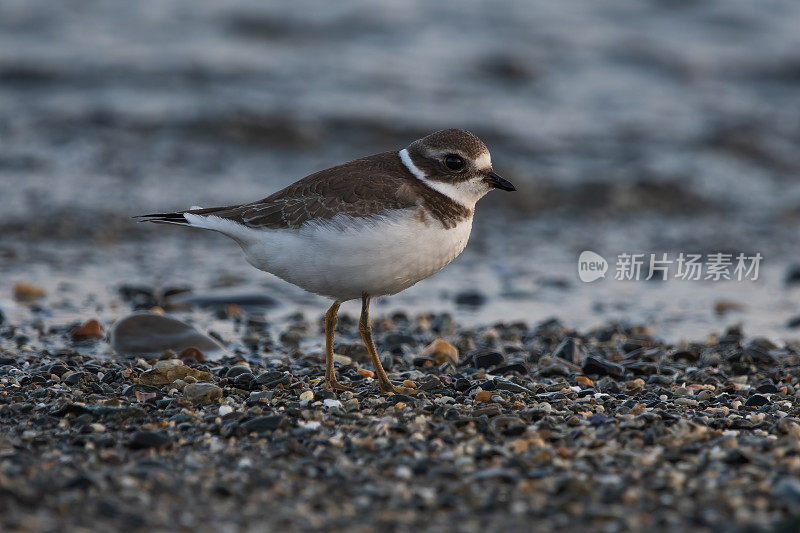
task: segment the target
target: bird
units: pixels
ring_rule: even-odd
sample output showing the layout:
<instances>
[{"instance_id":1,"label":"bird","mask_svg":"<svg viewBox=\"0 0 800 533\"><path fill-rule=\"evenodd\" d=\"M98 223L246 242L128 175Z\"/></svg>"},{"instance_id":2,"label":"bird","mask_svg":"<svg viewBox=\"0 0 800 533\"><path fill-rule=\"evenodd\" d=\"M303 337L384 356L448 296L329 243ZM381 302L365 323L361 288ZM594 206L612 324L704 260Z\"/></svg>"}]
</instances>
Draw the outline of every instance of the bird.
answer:
<instances>
[{"instance_id":1,"label":"bird","mask_svg":"<svg viewBox=\"0 0 800 533\"><path fill-rule=\"evenodd\" d=\"M412 390L392 383L384 370L373 340L369 311L372 298L396 294L437 272L458 256L466 246L471 232L476 202L491 190L516 191L512 184L493 171L490 151L476 135L463 129L452 128L437 131L412 142L406 148L367 156L311 174L263 199L243 204L136 216L141 221L185 226L218 232L234 240L242 248L246 260L256 268L274 275L307 291L334 300L325 315L325 380L328 388L339 391L352 389L337 380L333 362L334 329L341 303L361 299L359 331L375 370L375 376L382 393L409 394Z\"/></svg>"}]
</instances>

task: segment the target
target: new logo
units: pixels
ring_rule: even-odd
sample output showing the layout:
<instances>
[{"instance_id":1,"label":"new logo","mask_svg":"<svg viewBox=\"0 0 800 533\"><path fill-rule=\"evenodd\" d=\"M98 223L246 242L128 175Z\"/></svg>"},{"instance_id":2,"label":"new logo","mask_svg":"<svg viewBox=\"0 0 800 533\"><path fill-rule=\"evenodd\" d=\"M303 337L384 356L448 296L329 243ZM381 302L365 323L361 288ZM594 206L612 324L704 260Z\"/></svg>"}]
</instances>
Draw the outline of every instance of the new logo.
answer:
<instances>
[{"instance_id":1,"label":"new logo","mask_svg":"<svg viewBox=\"0 0 800 533\"><path fill-rule=\"evenodd\" d=\"M582 282L590 283L604 277L608 269L608 263L602 256L592 251L587 250L581 253L578 260L578 275Z\"/></svg>"}]
</instances>

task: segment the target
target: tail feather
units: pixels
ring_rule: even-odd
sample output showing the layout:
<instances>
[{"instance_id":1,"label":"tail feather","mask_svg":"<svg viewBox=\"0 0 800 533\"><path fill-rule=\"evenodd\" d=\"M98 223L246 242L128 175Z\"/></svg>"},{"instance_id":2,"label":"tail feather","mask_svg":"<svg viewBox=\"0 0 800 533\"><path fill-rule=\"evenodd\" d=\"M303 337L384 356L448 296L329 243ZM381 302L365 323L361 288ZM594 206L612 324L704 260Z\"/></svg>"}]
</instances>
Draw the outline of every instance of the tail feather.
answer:
<instances>
[{"instance_id":1,"label":"tail feather","mask_svg":"<svg viewBox=\"0 0 800 533\"><path fill-rule=\"evenodd\" d=\"M178 225L191 226L192 224L185 216L186 214L203 216L215 214L232 209L237 206L226 206L224 207L202 208L194 208L186 210L169 213L160 213L141 215L133 217L141 222L149 222L167 224L174 224Z\"/></svg>"},{"instance_id":2,"label":"tail feather","mask_svg":"<svg viewBox=\"0 0 800 533\"><path fill-rule=\"evenodd\" d=\"M232 238L241 244L252 238L253 229L247 227L240 222L236 218L244 206L226 206L228 207L196 208L170 213L157 213L133 217L142 222L151 222L161 224L169 224L190 227L218 232Z\"/></svg>"}]
</instances>

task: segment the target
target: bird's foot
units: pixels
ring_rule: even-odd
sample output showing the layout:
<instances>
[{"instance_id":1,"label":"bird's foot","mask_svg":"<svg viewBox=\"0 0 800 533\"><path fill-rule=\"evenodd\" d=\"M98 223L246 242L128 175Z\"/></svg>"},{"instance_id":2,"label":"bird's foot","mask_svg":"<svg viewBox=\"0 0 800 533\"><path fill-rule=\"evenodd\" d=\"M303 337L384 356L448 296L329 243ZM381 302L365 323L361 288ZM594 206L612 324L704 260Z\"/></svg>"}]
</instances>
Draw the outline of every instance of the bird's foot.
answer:
<instances>
[{"instance_id":1,"label":"bird's foot","mask_svg":"<svg viewBox=\"0 0 800 533\"><path fill-rule=\"evenodd\" d=\"M339 382L334 378L332 379L326 379L326 385L330 390L335 391L351 391L353 390L351 386L344 385Z\"/></svg>"},{"instance_id":2,"label":"bird's foot","mask_svg":"<svg viewBox=\"0 0 800 533\"><path fill-rule=\"evenodd\" d=\"M388 381L379 383L380 388L381 392L386 394L390 393L411 396L415 395L419 392L415 389L395 385Z\"/></svg>"}]
</instances>

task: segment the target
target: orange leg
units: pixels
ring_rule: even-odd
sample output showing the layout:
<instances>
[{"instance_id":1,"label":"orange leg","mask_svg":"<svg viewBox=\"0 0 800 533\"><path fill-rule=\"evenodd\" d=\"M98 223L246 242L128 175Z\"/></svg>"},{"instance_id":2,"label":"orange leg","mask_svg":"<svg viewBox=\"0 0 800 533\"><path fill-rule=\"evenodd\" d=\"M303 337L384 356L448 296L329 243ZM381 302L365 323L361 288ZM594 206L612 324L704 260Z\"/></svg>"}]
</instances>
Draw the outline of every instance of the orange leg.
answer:
<instances>
[{"instance_id":1,"label":"orange leg","mask_svg":"<svg viewBox=\"0 0 800 533\"><path fill-rule=\"evenodd\" d=\"M381 363L375 346L372 337L371 326L369 318L369 312L370 298L367 294L362 297L362 310L359 322L359 330L372 362L375 369L376 378L378 379L380 390L385 393L393 393L411 395L416 394L416 390L408 388L396 386L391 383Z\"/></svg>"},{"instance_id":2,"label":"orange leg","mask_svg":"<svg viewBox=\"0 0 800 533\"><path fill-rule=\"evenodd\" d=\"M326 369L325 378L327 385L330 389L343 391L352 390L351 387L343 385L337 381L334 367L333 356L333 350L334 330L337 320L337 315L341 302L335 301L327 312L325 318L325 334L326 338L325 355L325 361Z\"/></svg>"}]
</instances>

